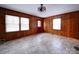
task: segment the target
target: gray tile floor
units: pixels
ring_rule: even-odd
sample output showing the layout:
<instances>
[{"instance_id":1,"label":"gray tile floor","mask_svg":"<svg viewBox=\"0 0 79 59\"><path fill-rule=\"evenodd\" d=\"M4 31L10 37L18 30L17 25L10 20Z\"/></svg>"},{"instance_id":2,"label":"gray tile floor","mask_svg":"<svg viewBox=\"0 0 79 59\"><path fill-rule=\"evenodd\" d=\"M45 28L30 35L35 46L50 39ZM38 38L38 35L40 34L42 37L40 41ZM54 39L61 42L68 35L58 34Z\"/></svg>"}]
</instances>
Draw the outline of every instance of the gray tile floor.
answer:
<instances>
[{"instance_id":1,"label":"gray tile floor","mask_svg":"<svg viewBox=\"0 0 79 59\"><path fill-rule=\"evenodd\" d=\"M63 36L59 36L47 33L40 33L42 34L33 35L26 37L11 41L6 42L0 45L0 54L78 54L79 52L78 50L77 52L74 48L74 46L78 46L79 48L79 41L76 40L76 39L64 37Z\"/></svg>"}]
</instances>

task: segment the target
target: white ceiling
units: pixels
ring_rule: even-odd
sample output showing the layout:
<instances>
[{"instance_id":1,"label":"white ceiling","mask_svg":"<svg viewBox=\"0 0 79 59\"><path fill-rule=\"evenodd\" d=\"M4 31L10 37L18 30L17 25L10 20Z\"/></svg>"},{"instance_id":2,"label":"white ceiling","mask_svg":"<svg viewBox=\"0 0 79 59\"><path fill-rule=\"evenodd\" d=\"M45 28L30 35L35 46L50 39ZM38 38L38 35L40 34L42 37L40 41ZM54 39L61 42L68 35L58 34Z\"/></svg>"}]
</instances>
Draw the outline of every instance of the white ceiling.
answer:
<instances>
[{"instance_id":1,"label":"white ceiling","mask_svg":"<svg viewBox=\"0 0 79 59\"><path fill-rule=\"evenodd\" d=\"M79 4L44 4L45 7L46 5L46 11L44 12L40 12L36 9L41 5L39 4L0 4L0 7L2 7L10 9L21 12L33 15L41 17L47 17L56 15L70 12L74 11L78 11L79 9Z\"/></svg>"}]
</instances>

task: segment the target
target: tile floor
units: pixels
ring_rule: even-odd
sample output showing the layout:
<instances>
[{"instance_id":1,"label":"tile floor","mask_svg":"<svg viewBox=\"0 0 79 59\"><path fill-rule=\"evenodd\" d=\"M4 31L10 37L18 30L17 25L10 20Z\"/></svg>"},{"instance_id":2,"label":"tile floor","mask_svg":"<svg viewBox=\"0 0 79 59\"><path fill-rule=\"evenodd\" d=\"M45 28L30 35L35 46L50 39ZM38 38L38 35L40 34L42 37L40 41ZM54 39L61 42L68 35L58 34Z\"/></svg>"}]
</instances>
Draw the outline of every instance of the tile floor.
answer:
<instances>
[{"instance_id":1,"label":"tile floor","mask_svg":"<svg viewBox=\"0 0 79 59\"><path fill-rule=\"evenodd\" d=\"M40 33L42 34L33 35L26 37L21 38L16 40L6 42L0 45L0 54L78 54L79 52L79 51L75 50L74 47L74 46L78 46L79 48L79 41L75 39L71 38L63 37L64 36L59 36L47 33Z\"/></svg>"}]
</instances>

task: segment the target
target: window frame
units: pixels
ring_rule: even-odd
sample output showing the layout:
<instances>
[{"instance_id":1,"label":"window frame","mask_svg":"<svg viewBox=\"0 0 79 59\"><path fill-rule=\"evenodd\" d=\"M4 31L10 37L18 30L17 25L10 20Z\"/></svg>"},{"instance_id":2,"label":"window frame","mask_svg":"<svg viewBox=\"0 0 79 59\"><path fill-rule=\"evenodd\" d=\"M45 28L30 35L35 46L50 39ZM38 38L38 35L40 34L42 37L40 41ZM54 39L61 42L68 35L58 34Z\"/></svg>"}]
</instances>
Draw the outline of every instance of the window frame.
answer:
<instances>
[{"instance_id":1,"label":"window frame","mask_svg":"<svg viewBox=\"0 0 79 59\"><path fill-rule=\"evenodd\" d=\"M30 29L30 18L28 17L22 17L10 14L5 14L5 32L8 33L18 32L23 31L29 31ZM17 31L6 31L7 27L6 26L6 15L18 17L19 19L18 23L19 21L19 30ZM29 30L21 30L21 18L28 18L29 20Z\"/></svg>"},{"instance_id":2,"label":"window frame","mask_svg":"<svg viewBox=\"0 0 79 59\"><path fill-rule=\"evenodd\" d=\"M20 30L19 28L18 31L6 31L7 29L6 17L7 15L10 16L18 17L19 19L19 16L12 15L8 14L6 14L5 17L5 32L8 33L15 32L19 32ZM20 24L20 22L18 20L18 24ZM20 25L18 26L20 29Z\"/></svg>"},{"instance_id":3,"label":"window frame","mask_svg":"<svg viewBox=\"0 0 79 59\"><path fill-rule=\"evenodd\" d=\"M42 23L41 20L37 20L37 27L41 27L42 26ZM40 23L39 22L40 22ZM40 25L39 24L40 24Z\"/></svg>"},{"instance_id":4,"label":"window frame","mask_svg":"<svg viewBox=\"0 0 79 59\"><path fill-rule=\"evenodd\" d=\"M30 29L30 18L22 17L20 17L20 31L29 31ZM25 18L29 20L29 26L28 24L29 28L28 30L22 30L21 27L21 18Z\"/></svg>"},{"instance_id":5,"label":"window frame","mask_svg":"<svg viewBox=\"0 0 79 59\"><path fill-rule=\"evenodd\" d=\"M60 17L58 18L54 18L52 21L52 29L54 30L61 31L62 29L62 18ZM57 19L55 20L60 19L61 20L60 23L60 29L58 29L54 28L54 20Z\"/></svg>"}]
</instances>

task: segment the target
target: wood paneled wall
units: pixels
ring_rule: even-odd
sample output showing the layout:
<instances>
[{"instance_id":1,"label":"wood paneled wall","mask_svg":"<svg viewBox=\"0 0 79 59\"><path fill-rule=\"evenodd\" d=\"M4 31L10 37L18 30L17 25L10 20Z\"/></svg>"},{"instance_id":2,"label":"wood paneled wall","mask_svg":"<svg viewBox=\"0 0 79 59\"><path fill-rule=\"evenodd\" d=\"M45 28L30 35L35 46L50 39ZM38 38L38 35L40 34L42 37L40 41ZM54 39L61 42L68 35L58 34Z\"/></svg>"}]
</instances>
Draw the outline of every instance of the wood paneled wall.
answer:
<instances>
[{"instance_id":1,"label":"wood paneled wall","mask_svg":"<svg viewBox=\"0 0 79 59\"><path fill-rule=\"evenodd\" d=\"M49 17L44 19L44 30L45 32L49 32L53 34L61 35L74 38L79 39L79 11L75 11L77 12L72 12L64 14L53 16ZM61 17L61 21L62 19L61 24L62 22L61 27L62 25L61 30L53 30L52 26L53 28L53 22L52 22L54 18L59 18L57 17Z\"/></svg>"},{"instance_id":2,"label":"wood paneled wall","mask_svg":"<svg viewBox=\"0 0 79 59\"><path fill-rule=\"evenodd\" d=\"M37 24L37 19L40 19L42 21L41 19L43 19L35 16L34 16L23 13L11 10L3 8L0 8L0 39L3 40L11 40L15 39L29 35L35 34L38 33ZM14 32L5 32L5 28L6 30L5 25L5 16L6 14L11 15L22 17L25 17L30 19L30 30L26 31L22 31ZM44 28L42 27L41 27L42 29ZM42 32L42 31L41 30L41 32Z\"/></svg>"},{"instance_id":3,"label":"wood paneled wall","mask_svg":"<svg viewBox=\"0 0 79 59\"><path fill-rule=\"evenodd\" d=\"M11 40L19 38L30 35L42 32L46 32L54 34L61 35L74 38L79 39L79 11L68 13L59 15L53 16L46 18L42 19L44 18L41 18L34 16L19 12L7 9L3 8L0 8L0 39L3 40ZM6 14L11 15L22 17L26 17L30 19L30 30L26 31L11 32L5 32L5 28L6 30L5 25L5 16ZM54 18L59 18L57 17L61 17L62 21L62 28L59 32L59 30L54 30L52 29L53 25L52 22ZM41 25L40 30L37 26L37 22L39 19L42 23L42 27Z\"/></svg>"}]
</instances>

